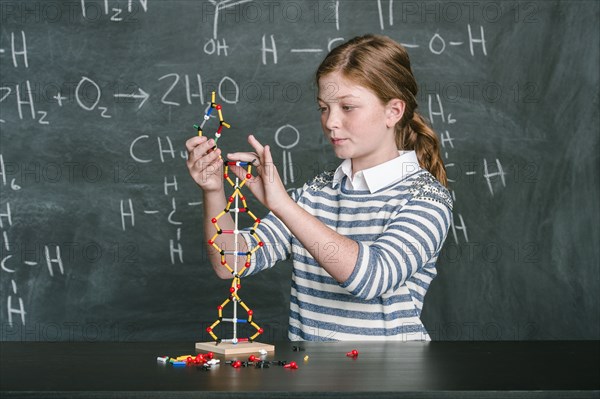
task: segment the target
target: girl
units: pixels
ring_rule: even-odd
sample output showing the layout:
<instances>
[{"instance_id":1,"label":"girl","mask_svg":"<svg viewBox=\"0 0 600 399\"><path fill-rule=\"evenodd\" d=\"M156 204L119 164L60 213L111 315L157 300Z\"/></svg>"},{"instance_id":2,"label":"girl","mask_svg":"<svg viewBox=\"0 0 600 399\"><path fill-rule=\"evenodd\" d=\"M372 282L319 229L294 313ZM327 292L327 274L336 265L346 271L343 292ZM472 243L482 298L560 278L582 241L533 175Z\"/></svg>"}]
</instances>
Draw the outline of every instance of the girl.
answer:
<instances>
[{"instance_id":1,"label":"girl","mask_svg":"<svg viewBox=\"0 0 600 399\"><path fill-rule=\"evenodd\" d=\"M266 244L255 253L246 275L272 267L277 261L291 256L293 263L289 333L290 340L430 340L420 318L425 294L436 273L435 264L451 223L452 201L446 188L446 172L440 156L438 138L416 111L417 87L406 50L388 37L367 35L352 39L329 53L317 70L318 101L323 131L342 163L335 171L321 173L290 198L273 163L270 147L261 145L252 135L247 140L256 152L227 154L227 160L254 162L258 175L247 183L252 194L271 211L258 227L257 234ZM204 192L205 237L211 237L215 232L209 216L219 214L226 205L219 148L209 153L215 142L204 137L193 137L185 143L189 154L187 164L191 175ZM220 263L220 254L209 246L210 260L217 275L224 279L232 277ZM233 250L233 236L221 234L217 246ZM233 229L233 222L229 214L218 221L222 229ZM245 171L240 167L233 167L233 172L243 179ZM246 249L257 246L252 238L246 237ZM238 264L245 264L245 257L240 257Z\"/></svg>"}]
</instances>

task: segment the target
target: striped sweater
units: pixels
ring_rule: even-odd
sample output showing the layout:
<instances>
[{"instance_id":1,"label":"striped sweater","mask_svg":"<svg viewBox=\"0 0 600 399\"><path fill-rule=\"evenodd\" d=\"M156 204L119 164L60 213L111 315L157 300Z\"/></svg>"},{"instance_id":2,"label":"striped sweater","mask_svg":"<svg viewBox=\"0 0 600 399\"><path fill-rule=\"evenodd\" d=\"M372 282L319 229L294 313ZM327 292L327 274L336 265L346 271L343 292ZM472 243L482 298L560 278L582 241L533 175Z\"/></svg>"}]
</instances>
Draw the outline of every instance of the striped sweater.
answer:
<instances>
[{"instance_id":1,"label":"striped sweater","mask_svg":"<svg viewBox=\"0 0 600 399\"><path fill-rule=\"evenodd\" d=\"M266 244L254 255L247 275L272 267L277 261L291 257L293 262L293 271L288 335L291 340L430 340L420 318L425 293L436 274L435 264L451 223L452 200L447 190L426 170L421 169L415 173L372 194L368 191L353 191L346 188L343 179L340 184L333 181L333 172L323 172L292 195L297 204L335 231L356 241L359 247L358 257L351 276L344 283L338 283L325 271L279 219L271 213L260 223L257 233ZM333 243L320 246L332 257L336 256L337 249ZM257 244L248 242L251 247Z\"/></svg>"}]
</instances>

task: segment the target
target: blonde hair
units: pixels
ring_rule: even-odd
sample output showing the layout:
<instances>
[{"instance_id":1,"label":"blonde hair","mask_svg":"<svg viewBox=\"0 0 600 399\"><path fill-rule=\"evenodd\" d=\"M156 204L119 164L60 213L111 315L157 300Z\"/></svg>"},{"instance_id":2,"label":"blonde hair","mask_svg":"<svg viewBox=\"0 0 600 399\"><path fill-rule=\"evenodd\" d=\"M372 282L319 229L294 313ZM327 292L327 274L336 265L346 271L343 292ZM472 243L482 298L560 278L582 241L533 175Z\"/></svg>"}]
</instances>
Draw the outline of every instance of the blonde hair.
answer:
<instances>
[{"instance_id":1,"label":"blonde hair","mask_svg":"<svg viewBox=\"0 0 600 399\"><path fill-rule=\"evenodd\" d=\"M401 119L396 125L395 130L397 147L402 150L415 150L421 166L429 171L442 185L447 185L446 171L440 153L440 143L436 134L421 115L416 111L417 105L416 97L418 90L417 84L411 69L409 57L404 47L387 36L377 35L366 35L356 37L333 49L322 62L316 72L317 85L320 78L333 72L339 72L347 79L370 90L385 104L394 99L401 99L405 104L405 110Z\"/></svg>"}]
</instances>

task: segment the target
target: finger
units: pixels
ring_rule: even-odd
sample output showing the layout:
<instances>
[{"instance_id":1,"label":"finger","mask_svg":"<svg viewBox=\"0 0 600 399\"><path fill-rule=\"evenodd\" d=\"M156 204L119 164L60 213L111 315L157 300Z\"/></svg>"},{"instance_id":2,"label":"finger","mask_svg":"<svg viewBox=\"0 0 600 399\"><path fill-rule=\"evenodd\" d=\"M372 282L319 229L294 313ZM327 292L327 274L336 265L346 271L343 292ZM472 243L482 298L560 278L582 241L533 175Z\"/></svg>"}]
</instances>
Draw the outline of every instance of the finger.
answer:
<instances>
[{"instance_id":1,"label":"finger","mask_svg":"<svg viewBox=\"0 0 600 399\"><path fill-rule=\"evenodd\" d=\"M215 144L211 144L212 139L205 138L204 140L200 140L193 141L188 149L191 150L187 153L189 154L188 159L194 162L205 154L207 153L208 149L212 148ZM189 139L185 146L188 147L187 144L193 139ZM198 137L200 139L203 137Z\"/></svg>"},{"instance_id":2,"label":"finger","mask_svg":"<svg viewBox=\"0 0 600 399\"><path fill-rule=\"evenodd\" d=\"M261 159L264 151L264 147L253 135L249 135L248 137L248 141L249 143L254 149Z\"/></svg>"},{"instance_id":3,"label":"finger","mask_svg":"<svg viewBox=\"0 0 600 399\"><path fill-rule=\"evenodd\" d=\"M227 155L227 159L231 161L251 162L254 163L254 161L259 159L258 155L256 153L248 152L238 152L234 153L228 153Z\"/></svg>"},{"instance_id":4,"label":"finger","mask_svg":"<svg viewBox=\"0 0 600 399\"><path fill-rule=\"evenodd\" d=\"M203 156L209 152L209 151L215 147L215 143L214 139L211 138L195 147L192 154L192 158L195 160Z\"/></svg>"},{"instance_id":5,"label":"finger","mask_svg":"<svg viewBox=\"0 0 600 399\"><path fill-rule=\"evenodd\" d=\"M264 160L263 160L265 167L265 172L263 172L267 175L266 177L270 183L271 182L273 181L274 176L278 175L278 173L272 158L271 150L269 145L264 146L264 157L263 155Z\"/></svg>"},{"instance_id":6,"label":"finger","mask_svg":"<svg viewBox=\"0 0 600 399\"><path fill-rule=\"evenodd\" d=\"M265 164L273 164L273 161L270 146L268 145L267 144L264 148L264 160Z\"/></svg>"},{"instance_id":7,"label":"finger","mask_svg":"<svg viewBox=\"0 0 600 399\"><path fill-rule=\"evenodd\" d=\"M209 153L194 161L193 165L195 169L199 171L203 171L208 168L218 165L223 162L221 158L220 159L221 150L217 148L216 150Z\"/></svg>"},{"instance_id":8,"label":"finger","mask_svg":"<svg viewBox=\"0 0 600 399\"><path fill-rule=\"evenodd\" d=\"M188 152L189 153L191 153L198 145L207 141L209 139L205 136L194 136L186 141L185 145Z\"/></svg>"}]
</instances>

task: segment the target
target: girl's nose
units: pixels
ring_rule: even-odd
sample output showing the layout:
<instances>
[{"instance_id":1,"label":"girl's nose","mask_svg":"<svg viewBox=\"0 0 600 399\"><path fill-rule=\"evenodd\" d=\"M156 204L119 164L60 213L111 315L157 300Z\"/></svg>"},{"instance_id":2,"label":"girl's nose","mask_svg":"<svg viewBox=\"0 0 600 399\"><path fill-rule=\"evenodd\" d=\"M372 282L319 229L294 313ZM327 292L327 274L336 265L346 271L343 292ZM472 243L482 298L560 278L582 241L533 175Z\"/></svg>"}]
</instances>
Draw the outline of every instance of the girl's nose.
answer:
<instances>
[{"instance_id":1,"label":"girl's nose","mask_svg":"<svg viewBox=\"0 0 600 399\"><path fill-rule=\"evenodd\" d=\"M325 126L327 130L332 131L336 130L340 128L340 120L338 112L332 109L331 108L328 112L326 121L325 122Z\"/></svg>"}]
</instances>

